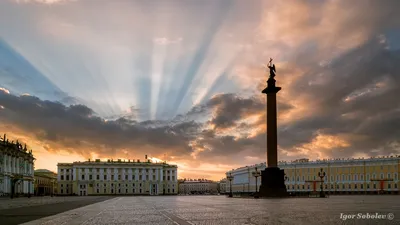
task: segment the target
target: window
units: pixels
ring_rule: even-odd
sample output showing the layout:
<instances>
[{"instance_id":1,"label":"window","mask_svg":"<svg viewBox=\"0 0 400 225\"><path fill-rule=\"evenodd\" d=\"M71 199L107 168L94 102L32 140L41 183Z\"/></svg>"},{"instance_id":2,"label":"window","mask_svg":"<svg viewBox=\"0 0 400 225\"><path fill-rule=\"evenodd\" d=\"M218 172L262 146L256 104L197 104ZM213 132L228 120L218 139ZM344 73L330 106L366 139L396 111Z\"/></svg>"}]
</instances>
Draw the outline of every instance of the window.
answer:
<instances>
[{"instance_id":1,"label":"window","mask_svg":"<svg viewBox=\"0 0 400 225\"><path fill-rule=\"evenodd\" d=\"M63 184L61 184L61 187L63 187Z\"/></svg>"},{"instance_id":2,"label":"window","mask_svg":"<svg viewBox=\"0 0 400 225\"><path fill-rule=\"evenodd\" d=\"M114 191L115 190L111 189L111 193L114 193Z\"/></svg>"},{"instance_id":3,"label":"window","mask_svg":"<svg viewBox=\"0 0 400 225\"><path fill-rule=\"evenodd\" d=\"M100 175L97 175L96 178L98 180L100 180Z\"/></svg>"},{"instance_id":4,"label":"window","mask_svg":"<svg viewBox=\"0 0 400 225\"><path fill-rule=\"evenodd\" d=\"M66 180L69 180L69 175L66 175Z\"/></svg>"},{"instance_id":5,"label":"window","mask_svg":"<svg viewBox=\"0 0 400 225\"><path fill-rule=\"evenodd\" d=\"M127 188L125 193L128 193L128 189Z\"/></svg>"},{"instance_id":6,"label":"window","mask_svg":"<svg viewBox=\"0 0 400 225\"><path fill-rule=\"evenodd\" d=\"M149 176L147 174L146 176L146 180L149 180Z\"/></svg>"},{"instance_id":7,"label":"window","mask_svg":"<svg viewBox=\"0 0 400 225\"><path fill-rule=\"evenodd\" d=\"M135 193L135 189L133 189L132 192Z\"/></svg>"},{"instance_id":8,"label":"window","mask_svg":"<svg viewBox=\"0 0 400 225\"><path fill-rule=\"evenodd\" d=\"M391 184L389 182L388 184L388 188L390 189L391 188Z\"/></svg>"},{"instance_id":9,"label":"window","mask_svg":"<svg viewBox=\"0 0 400 225\"><path fill-rule=\"evenodd\" d=\"M394 186L395 189L397 189L397 183L395 183Z\"/></svg>"},{"instance_id":10,"label":"window","mask_svg":"<svg viewBox=\"0 0 400 225\"><path fill-rule=\"evenodd\" d=\"M390 178L390 173L388 173L387 176L387 178L391 179Z\"/></svg>"},{"instance_id":11,"label":"window","mask_svg":"<svg viewBox=\"0 0 400 225\"><path fill-rule=\"evenodd\" d=\"M98 168L96 170L98 174L100 171L100 169Z\"/></svg>"},{"instance_id":12,"label":"window","mask_svg":"<svg viewBox=\"0 0 400 225\"><path fill-rule=\"evenodd\" d=\"M111 183L111 187L115 186L113 185L115 184Z\"/></svg>"},{"instance_id":13,"label":"window","mask_svg":"<svg viewBox=\"0 0 400 225\"><path fill-rule=\"evenodd\" d=\"M118 193L121 193L121 191L122 190L118 189Z\"/></svg>"},{"instance_id":14,"label":"window","mask_svg":"<svg viewBox=\"0 0 400 225\"><path fill-rule=\"evenodd\" d=\"M104 175L104 180L107 180L107 175Z\"/></svg>"},{"instance_id":15,"label":"window","mask_svg":"<svg viewBox=\"0 0 400 225\"><path fill-rule=\"evenodd\" d=\"M84 168L82 168L81 171L84 172Z\"/></svg>"},{"instance_id":16,"label":"window","mask_svg":"<svg viewBox=\"0 0 400 225\"><path fill-rule=\"evenodd\" d=\"M114 180L114 175L111 175L111 180Z\"/></svg>"},{"instance_id":17,"label":"window","mask_svg":"<svg viewBox=\"0 0 400 225\"><path fill-rule=\"evenodd\" d=\"M62 174L61 176L61 180L64 180L64 176Z\"/></svg>"},{"instance_id":18,"label":"window","mask_svg":"<svg viewBox=\"0 0 400 225\"><path fill-rule=\"evenodd\" d=\"M173 188L172 190L173 194L175 191Z\"/></svg>"},{"instance_id":19,"label":"window","mask_svg":"<svg viewBox=\"0 0 400 225\"><path fill-rule=\"evenodd\" d=\"M104 184L104 187L106 187L106 184Z\"/></svg>"},{"instance_id":20,"label":"window","mask_svg":"<svg viewBox=\"0 0 400 225\"><path fill-rule=\"evenodd\" d=\"M63 169L61 169L61 172L63 172Z\"/></svg>"},{"instance_id":21,"label":"window","mask_svg":"<svg viewBox=\"0 0 400 225\"><path fill-rule=\"evenodd\" d=\"M61 189L61 194L63 194L63 189Z\"/></svg>"},{"instance_id":22,"label":"window","mask_svg":"<svg viewBox=\"0 0 400 225\"><path fill-rule=\"evenodd\" d=\"M92 172L92 168L89 168L89 172Z\"/></svg>"},{"instance_id":23,"label":"window","mask_svg":"<svg viewBox=\"0 0 400 225\"><path fill-rule=\"evenodd\" d=\"M128 180L128 175L125 175L125 180Z\"/></svg>"},{"instance_id":24,"label":"window","mask_svg":"<svg viewBox=\"0 0 400 225\"><path fill-rule=\"evenodd\" d=\"M360 184L360 188L363 189L363 184Z\"/></svg>"},{"instance_id":25,"label":"window","mask_svg":"<svg viewBox=\"0 0 400 225\"><path fill-rule=\"evenodd\" d=\"M106 189L105 188L103 193L106 193Z\"/></svg>"},{"instance_id":26,"label":"window","mask_svg":"<svg viewBox=\"0 0 400 225\"><path fill-rule=\"evenodd\" d=\"M142 183L139 183L139 186L142 187Z\"/></svg>"},{"instance_id":27,"label":"window","mask_svg":"<svg viewBox=\"0 0 400 225\"><path fill-rule=\"evenodd\" d=\"M132 180L135 180L135 175L132 175Z\"/></svg>"},{"instance_id":28,"label":"window","mask_svg":"<svg viewBox=\"0 0 400 225\"><path fill-rule=\"evenodd\" d=\"M367 189L371 188L370 187L369 183L368 185L367 183Z\"/></svg>"},{"instance_id":29,"label":"window","mask_svg":"<svg viewBox=\"0 0 400 225\"><path fill-rule=\"evenodd\" d=\"M89 175L89 180L92 180L92 175Z\"/></svg>"},{"instance_id":30,"label":"window","mask_svg":"<svg viewBox=\"0 0 400 225\"><path fill-rule=\"evenodd\" d=\"M153 180L156 180L156 176L154 174L153 176Z\"/></svg>"},{"instance_id":31,"label":"window","mask_svg":"<svg viewBox=\"0 0 400 225\"><path fill-rule=\"evenodd\" d=\"M376 184L374 182L373 188L376 189Z\"/></svg>"},{"instance_id":32,"label":"window","mask_svg":"<svg viewBox=\"0 0 400 225\"><path fill-rule=\"evenodd\" d=\"M139 175L139 180L142 180L142 175Z\"/></svg>"},{"instance_id":33,"label":"window","mask_svg":"<svg viewBox=\"0 0 400 225\"><path fill-rule=\"evenodd\" d=\"M99 193L99 189L97 189L97 193Z\"/></svg>"},{"instance_id":34,"label":"window","mask_svg":"<svg viewBox=\"0 0 400 225\"><path fill-rule=\"evenodd\" d=\"M85 175L82 175L81 178L83 181L85 179Z\"/></svg>"},{"instance_id":35,"label":"window","mask_svg":"<svg viewBox=\"0 0 400 225\"><path fill-rule=\"evenodd\" d=\"M140 193L142 193L142 189L140 189Z\"/></svg>"},{"instance_id":36,"label":"window","mask_svg":"<svg viewBox=\"0 0 400 225\"><path fill-rule=\"evenodd\" d=\"M354 188L357 189L357 185L356 183Z\"/></svg>"},{"instance_id":37,"label":"window","mask_svg":"<svg viewBox=\"0 0 400 225\"><path fill-rule=\"evenodd\" d=\"M153 173L157 172L155 171L157 170L153 169Z\"/></svg>"}]
</instances>

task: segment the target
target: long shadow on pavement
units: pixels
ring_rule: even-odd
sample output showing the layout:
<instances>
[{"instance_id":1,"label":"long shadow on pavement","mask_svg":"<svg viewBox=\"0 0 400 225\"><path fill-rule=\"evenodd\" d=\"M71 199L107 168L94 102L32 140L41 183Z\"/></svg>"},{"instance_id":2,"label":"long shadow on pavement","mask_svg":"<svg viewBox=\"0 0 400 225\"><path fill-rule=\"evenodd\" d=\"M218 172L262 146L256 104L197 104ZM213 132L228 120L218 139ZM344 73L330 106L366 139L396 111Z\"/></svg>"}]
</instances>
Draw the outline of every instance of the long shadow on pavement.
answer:
<instances>
[{"instance_id":1,"label":"long shadow on pavement","mask_svg":"<svg viewBox=\"0 0 400 225\"><path fill-rule=\"evenodd\" d=\"M15 208L7 209L0 210L0 223L7 225L14 225L23 223L49 216L50 216L70 210L92 204L100 202L114 198L115 197L99 197L97 198L80 200L67 202L58 203L41 205L32 206Z\"/></svg>"}]
</instances>

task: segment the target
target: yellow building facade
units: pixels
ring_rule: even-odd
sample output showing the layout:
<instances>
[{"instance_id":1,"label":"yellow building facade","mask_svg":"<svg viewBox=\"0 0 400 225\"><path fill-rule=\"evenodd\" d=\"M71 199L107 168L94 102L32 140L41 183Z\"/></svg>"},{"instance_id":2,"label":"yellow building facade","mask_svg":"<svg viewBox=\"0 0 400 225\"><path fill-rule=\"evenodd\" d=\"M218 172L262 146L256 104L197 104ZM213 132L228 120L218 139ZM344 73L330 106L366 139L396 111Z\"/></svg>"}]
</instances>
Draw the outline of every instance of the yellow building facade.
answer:
<instances>
[{"instance_id":1,"label":"yellow building facade","mask_svg":"<svg viewBox=\"0 0 400 225\"><path fill-rule=\"evenodd\" d=\"M57 195L57 174L47 170L41 169L34 171L34 191L35 195L39 196L50 195Z\"/></svg>"},{"instance_id":2,"label":"yellow building facade","mask_svg":"<svg viewBox=\"0 0 400 225\"><path fill-rule=\"evenodd\" d=\"M87 195L174 195L178 194L177 170L177 166L164 163L153 163L149 161L144 162L136 161L126 161L120 160L114 161L110 160L106 161L95 160L93 161L66 163L58 163L58 195L78 195L82 196Z\"/></svg>"},{"instance_id":3,"label":"yellow building facade","mask_svg":"<svg viewBox=\"0 0 400 225\"><path fill-rule=\"evenodd\" d=\"M390 157L381 157L365 159L338 159L310 161L307 159L301 159L290 162L279 162L279 167L285 171L286 178L285 182L288 192L297 194L308 193L321 190L321 182L324 191L331 194L368 194L389 193L394 194L399 193L400 156L392 156ZM266 169L266 163L244 167L227 172L227 177L230 173L234 177L232 181L232 192L255 192L256 188L255 176L251 176L257 167L258 171ZM261 177L259 177L257 183L257 189L261 184ZM325 175L322 179L319 175L320 169Z\"/></svg>"}]
</instances>

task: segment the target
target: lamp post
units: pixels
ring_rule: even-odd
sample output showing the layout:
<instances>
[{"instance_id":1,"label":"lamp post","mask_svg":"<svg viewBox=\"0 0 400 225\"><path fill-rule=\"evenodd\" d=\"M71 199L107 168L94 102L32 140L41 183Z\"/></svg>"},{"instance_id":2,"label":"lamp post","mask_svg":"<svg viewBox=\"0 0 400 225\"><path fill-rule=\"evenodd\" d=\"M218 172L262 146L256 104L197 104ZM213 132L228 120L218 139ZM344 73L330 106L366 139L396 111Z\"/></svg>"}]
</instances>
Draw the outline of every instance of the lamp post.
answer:
<instances>
[{"instance_id":1,"label":"lamp post","mask_svg":"<svg viewBox=\"0 0 400 225\"><path fill-rule=\"evenodd\" d=\"M252 172L252 175L255 177L256 181L256 189L255 198L258 198L258 178L261 174L259 170L258 172L258 168L256 166L255 171Z\"/></svg>"},{"instance_id":2,"label":"lamp post","mask_svg":"<svg viewBox=\"0 0 400 225\"><path fill-rule=\"evenodd\" d=\"M323 189L323 179L325 176L326 175L324 171L323 172L323 167L322 169L321 167L320 172L318 172L318 176L320 177L321 181L321 187L320 196L321 198L325 198L325 195Z\"/></svg>"},{"instance_id":3,"label":"lamp post","mask_svg":"<svg viewBox=\"0 0 400 225\"><path fill-rule=\"evenodd\" d=\"M51 183L51 197L53 197L54 187L54 181L52 178Z\"/></svg>"},{"instance_id":4,"label":"lamp post","mask_svg":"<svg viewBox=\"0 0 400 225\"><path fill-rule=\"evenodd\" d=\"M230 182L230 192L228 197L233 197L232 190L232 181L234 177L230 174L232 173L229 173L228 177L227 175L227 178Z\"/></svg>"},{"instance_id":5,"label":"lamp post","mask_svg":"<svg viewBox=\"0 0 400 225\"><path fill-rule=\"evenodd\" d=\"M287 176L285 172L284 176L285 186L286 184L286 180L287 182L289 178ZM290 194L290 193L289 192L289 194Z\"/></svg>"}]
</instances>

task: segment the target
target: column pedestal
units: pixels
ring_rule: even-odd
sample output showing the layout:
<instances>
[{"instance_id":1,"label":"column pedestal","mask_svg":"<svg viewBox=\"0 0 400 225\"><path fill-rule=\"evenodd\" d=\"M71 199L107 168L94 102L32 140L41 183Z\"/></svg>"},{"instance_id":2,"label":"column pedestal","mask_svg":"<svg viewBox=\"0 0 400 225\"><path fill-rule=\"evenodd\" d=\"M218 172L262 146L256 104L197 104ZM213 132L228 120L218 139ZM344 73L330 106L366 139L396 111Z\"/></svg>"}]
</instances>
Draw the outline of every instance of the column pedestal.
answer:
<instances>
[{"instance_id":1,"label":"column pedestal","mask_svg":"<svg viewBox=\"0 0 400 225\"><path fill-rule=\"evenodd\" d=\"M261 172L261 178L262 176L261 184L259 192L259 196L262 197L284 197L288 196L288 195L285 183L285 178L284 170L277 167L269 167L262 171Z\"/></svg>"}]
</instances>

